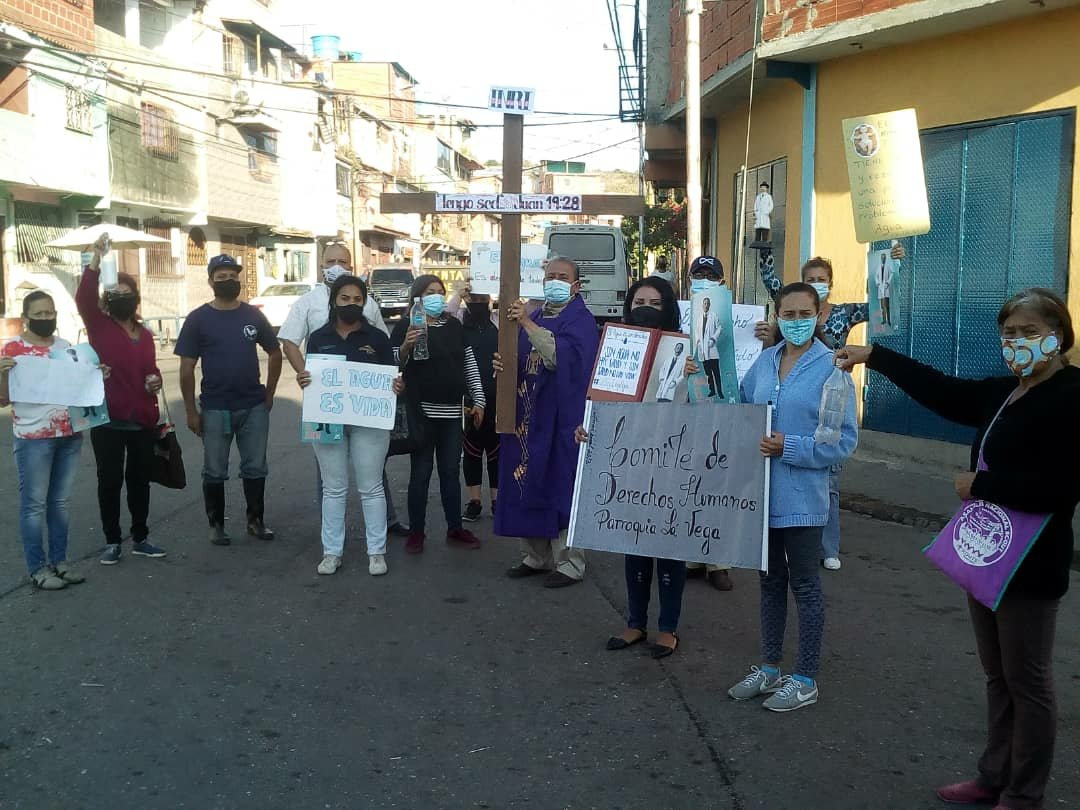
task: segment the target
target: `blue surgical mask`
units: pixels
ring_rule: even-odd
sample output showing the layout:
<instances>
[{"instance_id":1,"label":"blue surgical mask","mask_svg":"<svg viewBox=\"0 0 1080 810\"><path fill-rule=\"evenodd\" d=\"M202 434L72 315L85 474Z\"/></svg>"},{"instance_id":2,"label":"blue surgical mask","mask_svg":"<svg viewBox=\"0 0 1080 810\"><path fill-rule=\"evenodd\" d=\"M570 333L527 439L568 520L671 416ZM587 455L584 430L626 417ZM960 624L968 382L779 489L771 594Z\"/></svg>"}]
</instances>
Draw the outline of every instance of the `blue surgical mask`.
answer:
<instances>
[{"instance_id":1,"label":"blue surgical mask","mask_svg":"<svg viewBox=\"0 0 1080 810\"><path fill-rule=\"evenodd\" d=\"M813 287L818 294L820 302L823 303L827 300L830 292L830 284L823 282L814 282L809 285Z\"/></svg>"},{"instance_id":2,"label":"blue surgical mask","mask_svg":"<svg viewBox=\"0 0 1080 810\"><path fill-rule=\"evenodd\" d=\"M708 291L722 286L720 282L705 278L697 278L691 280L691 291L694 295Z\"/></svg>"},{"instance_id":3,"label":"blue surgical mask","mask_svg":"<svg viewBox=\"0 0 1080 810\"><path fill-rule=\"evenodd\" d=\"M440 294L430 294L422 297L421 302L426 315L436 318L442 315L445 310L446 304L446 300L444 296Z\"/></svg>"},{"instance_id":4,"label":"blue surgical mask","mask_svg":"<svg viewBox=\"0 0 1080 810\"><path fill-rule=\"evenodd\" d=\"M806 318L804 319L786 320L780 319L778 323L781 334L787 342L797 347L803 346L813 337L817 324L817 318Z\"/></svg>"},{"instance_id":5,"label":"blue surgical mask","mask_svg":"<svg viewBox=\"0 0 1080 810\"><path fill-rule=\"evenodd\" d=\"M556 279L552 279L544 281L544 298L547 303L557 305L564 304L570 300L571 296L572 285L568 282Z\"/></svg>"},{"instance_id":6,"label":"blue surgical mask","mask_svg":"<svg viewBox=\"0 0 1080 810\"><path fill-rule=\"evenodd\" d=\"M1031 338L1001 338L1003 360L1015 376L1028 377L1041 370L1060 352L1060 344L1056 335L1052 333L1044 337L1039 336Z\"/></svg>"}]
</instances>

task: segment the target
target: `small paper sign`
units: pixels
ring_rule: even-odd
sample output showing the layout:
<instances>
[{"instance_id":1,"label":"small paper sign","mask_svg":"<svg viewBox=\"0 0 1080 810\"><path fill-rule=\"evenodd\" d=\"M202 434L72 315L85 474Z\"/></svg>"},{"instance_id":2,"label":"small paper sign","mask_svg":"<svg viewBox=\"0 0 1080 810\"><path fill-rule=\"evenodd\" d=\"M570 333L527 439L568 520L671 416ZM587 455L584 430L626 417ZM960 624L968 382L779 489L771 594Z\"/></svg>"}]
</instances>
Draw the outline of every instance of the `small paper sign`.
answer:
<instances>
[{"instance_id":1,"label":"small paper sign","mask_svg":"<svg viewBox=\"0 0 1080 810\"><path fill-rule=\"evenodd\" d=\"M655 330L609 323L605 325L596 362L592 374L589 397L594 400L625 401L639 402L643 397L660 333Z\"/></svg>"},{"instance_id":2,"label":"small paper sign","mask_svg":"<svg viewBox=\"0 0 1080 810\"><path fill-rule=\"evenodd\" d=\"M535 90L531 88L492 86L489 93L488 109L496 112L526 114L533 112L535 103Z\"/></svg>"},{"instance_id":3,"label":"small paper sign","mask_svg":"<svg viewBox=\"0 0 1080 810\"><path fill-rule=\"evenodd\" d=\"M499 298L501 271L500 273L501 247L500 242L478 241L472 243L470 258L470 290L474 293ZM520 276L520 297L542 300L544 275L543 262L547 255L548 247L542 244L521 244Z\"/></svg>"},{"instance_id":4,"label":"small paper sign","mask_svg":"<svg viewBox=\"0 0 1080 810\"><path fill-rule=\"evenodd\" d=\"M329 359L314 358L310 355L306 361L306 369L311 373L312 381L304 390L302 421L318 424L345 424L391 430L395 423L397 398L392 389L397 372L396 367Z\"/></svg>"}]
</instances>

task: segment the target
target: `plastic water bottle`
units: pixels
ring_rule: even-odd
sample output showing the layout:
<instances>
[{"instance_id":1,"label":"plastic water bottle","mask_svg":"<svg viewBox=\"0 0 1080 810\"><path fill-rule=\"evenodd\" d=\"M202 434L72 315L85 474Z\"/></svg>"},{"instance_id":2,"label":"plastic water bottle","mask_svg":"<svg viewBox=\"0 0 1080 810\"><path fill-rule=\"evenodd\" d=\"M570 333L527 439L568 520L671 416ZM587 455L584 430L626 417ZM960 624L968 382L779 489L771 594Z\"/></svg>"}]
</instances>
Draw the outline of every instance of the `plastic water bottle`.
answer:
<instances>
[{"instance_id":1,"label":"plastic water bottle","mask_svg":"<svg viewBox=\"0 0 1080 810\"><path fill-rule=\"evenodd\" d=\"M814 436L815 442L820 444L839 445L846 410L854 384L850 375L837 367L828 378L823 388L819 409L819 421Z\"/></svg>"},{"instance_id":2,"label":"plastic water bottle","mask_svg":"<svg viewBox=\"0 0 1080 810\"><path fill-rule=\"evenodd\" d=\"M419 331L412 350L412 359L423 360L429 359L428 334L428 329L426 315L419 297L414 299L410 315L410 327Z\"/></svg>"}]
</instances>

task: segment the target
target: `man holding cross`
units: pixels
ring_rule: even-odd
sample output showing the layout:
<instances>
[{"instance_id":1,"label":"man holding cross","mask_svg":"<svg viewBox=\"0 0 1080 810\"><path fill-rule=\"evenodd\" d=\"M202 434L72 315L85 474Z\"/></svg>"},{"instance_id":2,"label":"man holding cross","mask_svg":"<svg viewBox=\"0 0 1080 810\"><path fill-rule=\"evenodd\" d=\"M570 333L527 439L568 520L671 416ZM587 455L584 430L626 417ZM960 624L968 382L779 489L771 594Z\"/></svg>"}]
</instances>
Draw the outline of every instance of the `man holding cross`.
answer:
<instances>
[{"instance_id":1,"label":"man holding cross","mask_svg":"<svg viewBox=\"0 0 1080 810\"><path fill-rule=\"evenodd\" d=\"M573 433L582 420L589 380L599 343L597 323L580 296L580 278L575 262L556 256L546 264L543 309L529 314L522 300L511 302L506 317L519 325L515 433L502 436L500 452L499 498L493 528L497 535L520 538L522 561L506 573L511 578L523 578L551 570L543 585L550 588L565 587L582 581L586 564L584 551L566 546L578 452ZM495 372L503 371L503 359L496 354Z\"/></svg>"}]
</instances>

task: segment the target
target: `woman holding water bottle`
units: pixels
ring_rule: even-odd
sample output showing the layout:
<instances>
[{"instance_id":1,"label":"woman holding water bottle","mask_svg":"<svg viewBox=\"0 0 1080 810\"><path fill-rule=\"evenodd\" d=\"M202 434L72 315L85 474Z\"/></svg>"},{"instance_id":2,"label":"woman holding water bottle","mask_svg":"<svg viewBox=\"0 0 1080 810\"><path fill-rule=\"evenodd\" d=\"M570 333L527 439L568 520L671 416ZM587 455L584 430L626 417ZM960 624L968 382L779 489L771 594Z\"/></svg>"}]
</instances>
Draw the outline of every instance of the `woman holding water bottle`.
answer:
<instances>
[{"instance_id":1,"label":"woman holding water bottle","mask_svg":"<svg viewBox=\"0 0 1080 810\"><path fill-rule=\"evenodd\" d=\"M131 524L132 554L152 558L166 557L165 551L149 542L150 474L159 419L158 395L162 387L161 375L157 365L154 337L137 316L140 300L136 279L124 273L117 274L99 299L98 288L102 275L102 259L108 251L107 237L103 236L94 246L91 258L84 270L75 296L77 308L86 328L89 342L111 373L105 384L106 403L110 422L91 428L90 436L97 467L99 508L107 547L99 560L102 565L113 565L121 560L121 490L126 485Z\"/></svg>"},{"instance_id":2,"label":"woman holding water bottle","mask_svg":"<svg viewBox=\"0 0 1080 810\"><path fill-rule=\"evenodd\" d=\"M829 467L843 462L856 447L857 427L854 388L835 370L832 352L815 337L821 301L813 285L795 282L781 289L778 298L778 323L783 339L776 346L766 349L747 372L740 387L743 402L775 405L771 435L761 438L761 453L771 460L768 551L768 573L760 573L762 662L727 692L732 699L743 700L768 695L763 707L781 713L811 705L818 700L817 678L824 623L824 604L818 564L822 532L829 515ZM798 652L793 673L785 678L781 674L789 585L795 600L799 619ZM833 396L838 385L844 389L844 397ZM831 394L823 413L823 392Z\"/></svg>"},{"instance_id":3,"label":"woman holding water bottle","mask_svg":"<svg viewBox=\"0 0 1080 810\"><path fill-rule=\"evenodd\" d=\"M481 547L479 539L462 525L460 474L462 443L463 401L467 390L473 403L472 418L476 427L483 423L486 401L483 385L473 351L466 344L462 324L446 312L446 290L442 281L435 275L422 275L414 281L410 294L413 304L409 320L399 322L390 338L396 348L408 396L415 397L423 424L420 446L412 451L408 495L410 534L406 543L406 553L421 553L426 539L426 508L431 478L437 458L441 499L447 527L446 541L473 549Z\"/></svg>"}]
</instances>

